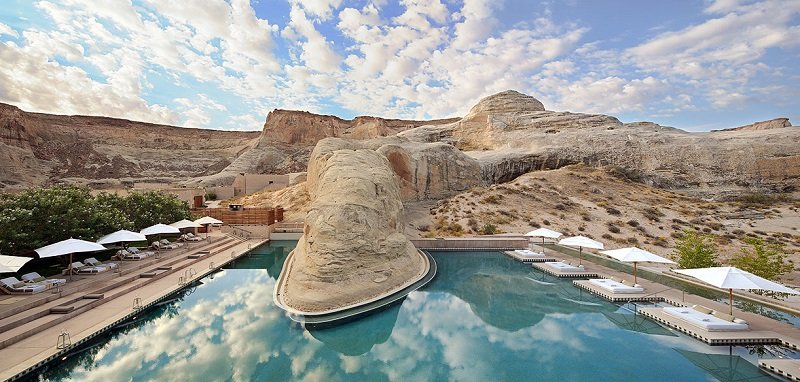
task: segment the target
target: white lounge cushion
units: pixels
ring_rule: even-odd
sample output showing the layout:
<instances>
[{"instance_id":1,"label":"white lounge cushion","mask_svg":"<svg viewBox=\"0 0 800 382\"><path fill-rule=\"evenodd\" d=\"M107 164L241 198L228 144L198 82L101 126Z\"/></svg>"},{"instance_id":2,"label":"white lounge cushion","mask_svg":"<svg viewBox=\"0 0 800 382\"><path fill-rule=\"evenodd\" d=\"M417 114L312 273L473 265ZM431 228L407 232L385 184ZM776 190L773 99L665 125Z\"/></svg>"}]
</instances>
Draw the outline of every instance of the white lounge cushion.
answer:
<instances>
[{"instance_id":1,"label":"white lounge cushion","mask_svg":"<svg viewBox=\"0 0 800 382\"><path fill-rule=\"evenodd\" d=\"M712 315L699 312L691 308L679 307L666 307L662 310L668 315L682 319L694 325L709 331L734 331L749 330L749 326L745 323L730 322L719 318Z\"/></svg>"},{"instance_id":2,"label":"white lounge cushion","mask_svg":"<svg viewBox=\"0 0 800 382\"><path fill-rule=\"evenodd\" d=\"M99 267L104 267L112 269L114 269L118 268L118 264L114 263L103 263L93 257L85 259L86 263L92 266Z\"/></svg>"},{"instance_id":3,"label":"white lounge cushion","mask_svg":"<svg viewBox=\"0 0 800 382\"><path fill-rule=\"evenodd\" d=\"M519 255L529 257L542 257L546 255L542 252L536 252L529 250L525 249L521 250L517 250L513 251Z\"/></svg>"},{"instance_id":4,"label":"white lounge cushion","mask_svg":"<svg viewBox=\"0 0 800 382\"><path fill-rule=\"evenodd\" d=\"M629 286L613 280L607 279L590 279L589 282L613 293L640 293L644 291L644 288L636 286Z\"/></svg>"},{"instance_id":5,"label":"white lounge cushion","mask_svg":"<svg viewBox=\"0 0 800 382\"><path fill-rule=\"evenodd\" d=\"M30 283L53 284L65 284L67 280L63 279L47 279L43 277L37 272L31 272L20 277L25 281Z\"/></svg>"},{"instance_id":6,"label":"white lounge cushion","mask_svg":"<svg viewBox=\"0 0 800 382\"><path fill-rule=\"evenodd\" d=\"M582 272L586 269L581 265L575 266L561 262L544 262L549 266L558 269L559 271L566 272Z\"/></svg>"}]
</instances>

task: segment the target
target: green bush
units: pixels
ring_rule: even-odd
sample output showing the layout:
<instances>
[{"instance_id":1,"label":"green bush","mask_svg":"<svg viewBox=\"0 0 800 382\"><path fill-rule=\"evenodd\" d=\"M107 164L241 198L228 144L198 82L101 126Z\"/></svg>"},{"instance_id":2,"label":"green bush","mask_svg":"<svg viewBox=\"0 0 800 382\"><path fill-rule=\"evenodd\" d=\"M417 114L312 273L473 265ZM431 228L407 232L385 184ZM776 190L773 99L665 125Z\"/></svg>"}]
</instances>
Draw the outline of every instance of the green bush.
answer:
<instances>
[{"instance_id":1,"label":"green bush","mask_svg":"<svg viewBox=\"0 0 800 382\"><path fill-rule=\"evenodd\" d=\"M205 195L205 199L208 200L212 200L212 201L217 199L217 196L215 192L207 192Z\"/></svg>"},{"instance_id":2,"label":"green bush","mask_svg":"<svg viewBox=\"0 0 800 382\"><path fill-rule=\"evenodd\" d=\"M763 240L759 238L744 238L743 241L749 245L749 248L742 248L741 253L732 260L733 265L741 269L767 279L773 280L777 280L780 276L793 270L793 265L786 262L786 257L783 244L777 243L768 244Z\"/></svg>"},{"instance_id":3,"label":"green bush","mask_svg":"<svg viewBox=\"0 0 800 382\"><path fill-rule=\"evenodd\" d=\"M682 237L677 240L674 256L680 268L686 269L689 268L701 268L718 266L719 264L716 259L715 250L712 243L710 235L705 235L693 230L685 230Z\"/></svg>"},{"instance_id":4,"label":"green bush","mask_svg":"<svg viewBox=\"0 0 800 382\"><path fill-rule=\"evenodd\" d=\"M0 194L0 253L12 255L22 253L69 238L83 239L93 241L104 235L120 229L137 230L156 223L167 223L190 217L188 205L174 196L157 192L133 193L126 197L121 197L115 194L103 193L93 196L88 188L69 186L57 186L49 188L32 189L16 194Z\"/></svg>"}]
</instances>

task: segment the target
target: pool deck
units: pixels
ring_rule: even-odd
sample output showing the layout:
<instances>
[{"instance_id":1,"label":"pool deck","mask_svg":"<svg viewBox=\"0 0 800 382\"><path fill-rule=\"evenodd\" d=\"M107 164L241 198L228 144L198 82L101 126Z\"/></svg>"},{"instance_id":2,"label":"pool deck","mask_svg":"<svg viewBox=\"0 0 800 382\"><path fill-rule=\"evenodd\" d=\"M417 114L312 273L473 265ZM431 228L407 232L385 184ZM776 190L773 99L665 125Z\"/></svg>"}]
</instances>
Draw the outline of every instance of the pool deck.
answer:
<instances>
[{"instance_id":1,"label":"pool deck","mask_svg":"<svg viewBox=\"0 0 800 382\"><path fill-rule=\"evenodd\" d=\"M800 360L792 359L764 359L759 361L759 367L768 372L774 374L791 381L800 381Z\"/></svg>"},{"instance_id":2,"label":"pool deck","mask_svg":"<svg viewBox=\"0 0 800 382\"><path fill-rule=\"evenodd\" d=\"M556 258L547 255L543 256L525 256L518 253L512 250L513 251L504 251L503 253L521 262L526 263L551 262L556 261Z\"/></svg>"},{"instance_id":3,"label":"pool deck","mask_svg":"<svg viewBox=\"0 0 800 382\"><path fill-rule=\"evenodd\" d=\"M57 293L46 291L36 295L24 296L2 296L11 303L0 304L0 346L0 380L13 380L53 359L64 356L85 342L113 327L136 316L140 311L158 303L178 291L240 257L253 248L264 243L265 239L243 239L212 232L212 241L192 243L188 248L166 251L159 258L139 261L121 262L120 271L100 275L76 277ZM59 337L64 331L69 335L69 345L63 348L56 348ZM68 314L54 314L50 309L57 306L73 307Z\"/></svg>"},{"instance_id":4,"label":"pool deck","mask_svg":"<svg viewBox=\"0 0 800 382\"><path fill-rule=\"evenodd\" d=\"M560 278L581 278L585 279L592 278L598 278L599 274L596 272L587 271L581 272L566 272L559 269L551 266L545 263L533 263L532 265L533 267L550 275Z\"/></svg>"},{"instance_id":5,"label":"pool deck","mask_svg":"<svg viewBox=\"0 0 800 382\"><path fill-rule=\"evenodd\" d=\"M601 287L592 283L587 280L574 280L573 284L578 287L612 302L629 302L633 301L652 302L660 302L664 301L664 297L658 295L655 291L645 286L645 291L638 293L615 293Z\"/></svg>"}]
</instances>

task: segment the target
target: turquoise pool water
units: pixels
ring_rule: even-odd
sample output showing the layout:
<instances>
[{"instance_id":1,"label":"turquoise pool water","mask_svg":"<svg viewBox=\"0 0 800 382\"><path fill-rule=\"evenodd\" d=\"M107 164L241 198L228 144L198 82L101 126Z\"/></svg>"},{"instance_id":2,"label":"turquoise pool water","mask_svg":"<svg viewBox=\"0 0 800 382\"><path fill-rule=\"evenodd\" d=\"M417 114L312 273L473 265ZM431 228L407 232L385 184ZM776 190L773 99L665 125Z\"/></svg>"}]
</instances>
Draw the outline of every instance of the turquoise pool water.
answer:
<instances>
[{"instance_id":1,"label":"turquoise pool water","mask_svg":"<svg viewBox=\"0 0 800 382\"><path fill-rule=\"evenodd\" d=\"M177 299L147 312L134 323L113 332L85 350L47 367L32 377L49 380L104 381L130 380L243 381L567 381L655 381L772 380L751 364L761 351L773 352L786 350L713 347L663 328L620 307L581 291L569 282L555 279L495 252L433 253L440 271L429 285L386 309L360 320L329 328L307 330L293 322L272 304L272 291L281 266L295 242L273 242L226 269L202 280L201 284L180 294Z\"/></svg>"}]
</instances>

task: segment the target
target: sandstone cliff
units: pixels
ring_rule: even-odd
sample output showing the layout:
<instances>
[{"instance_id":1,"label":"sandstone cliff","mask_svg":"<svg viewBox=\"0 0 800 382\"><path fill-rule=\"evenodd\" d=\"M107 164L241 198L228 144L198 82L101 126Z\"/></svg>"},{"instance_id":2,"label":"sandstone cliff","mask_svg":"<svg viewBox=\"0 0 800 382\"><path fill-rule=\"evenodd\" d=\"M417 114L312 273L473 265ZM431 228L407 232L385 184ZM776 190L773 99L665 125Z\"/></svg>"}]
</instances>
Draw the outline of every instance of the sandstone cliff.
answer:
<instances>
[{"instance_id":1,"label":"sandstone cliff","mask_svg":"<svg viewBox=\"0 0 800 382\"><path fill-rule=\"evenodd\" d=\"M423 125L435 125L454 122L456 118L450 119L423 121L389 119L367 116L360 116L348 121L334 116L313 114L305 111L295 111L276 109L269 113L257 144L247 150L220 173L199 179L203 184L216 184L228 182L236 175L243 172L254 173L274 173L278 174L305 171L312 150L319 140L330 137L364 140L395 135L396 133Z\"/></svg>"},{"instance_id":2,"label":"sandstone cliff","mask_svg":"<svg viewBox=\"0 0 800 382\"><path fill-rule=\"evenodd\" d=\"M714 131L742 131L761 130L765 130L788 127L791 127L792 125L788 118L777 118L769 120L757 122L747 125L734 128L719 130Z\"/></svg>"},{"instance_id":3,"label":"sandstone cliff","mask_svg":"<svg viewBox=\"0 0 800 382\"><path fill-rule=\"evenodd\" d=\"M236 132L183 128L102 117L76 116L64 116L25 112L11 105L0 104L0 176L0 188L9 186L30 187L58 181L65 178L77 178L97 186L120 181L175 181L219 171L227 166L239 153L250 145L255 145L258 132Z\"/></svg>"},{"instance_id":4,"label":"sandstone cliff","mask_svg":"<svg viewBox=\"0 0 800 382\"><path fill-rule=\"evenodd\" d=\"M309 162L306 186L311 200L309 211L305 218L304 233L282 272L286 273L285 282L279 286L283 304L297 311L305 313L323 313L366 301L377 296L401 289L422 277L426 271L424 262L403 232L404 226L400 218L403 208L398 180L386 157L354 141L329 138L318 142Z\"/></svg>"},{"instance_id":5,"label":"sandstone cliff","mask_svg":"<svg viewBox=\"0 0 800 382\"><path fill-rule=\"evenodd\" d=\"M484 184L505 182L530 171L559 168L567 165L581 163L598 166L610 165L618 167L633 179L658 187L710 196L722 196L743 191L789 192L800 188L800 129L789 127L760 130L747 129L706 133L692 133L651 123L623 123L610 116L547 111L530 97L517 92L507 91L483 99L462 119L453 123L436 126L424 126L397 134L414 142L442 142L451 144L479 161Z\"/></svg>"}]
</instances>

